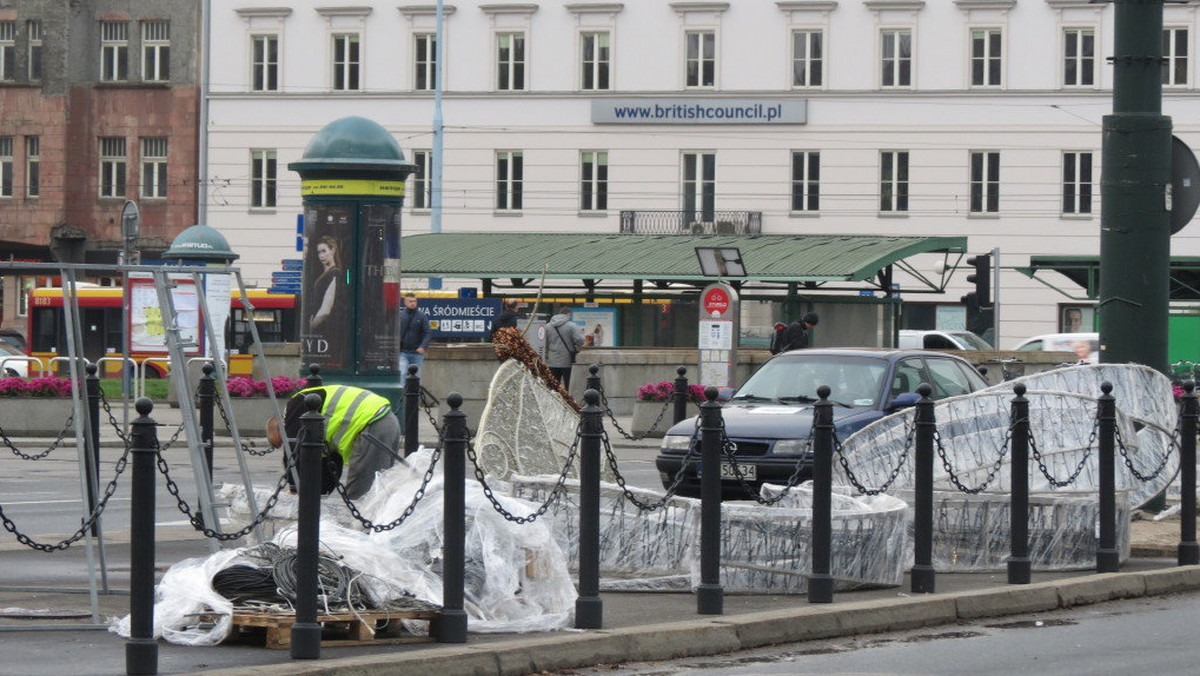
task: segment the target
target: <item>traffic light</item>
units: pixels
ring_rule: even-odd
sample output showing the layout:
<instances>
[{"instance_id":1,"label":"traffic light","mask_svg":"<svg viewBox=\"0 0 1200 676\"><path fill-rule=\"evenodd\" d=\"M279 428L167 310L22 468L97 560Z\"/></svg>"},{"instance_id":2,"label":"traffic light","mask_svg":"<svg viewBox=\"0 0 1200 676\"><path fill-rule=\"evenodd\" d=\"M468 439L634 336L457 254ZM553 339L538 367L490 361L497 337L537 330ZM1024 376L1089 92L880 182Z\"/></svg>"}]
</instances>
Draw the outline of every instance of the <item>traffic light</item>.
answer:
<instances>
[{"instance_id":1,"label":"traffic light","mask_svg":"<svg viewBox=\"0 0 1200 676\"><path fill-rule=\"evenodd\" d=\"M991 254L981 254L967 259L967 263L973 267L975 272L966 277L967 282L974 284L974 291L975 301L980 308L992 306L991 291ZM965 296L963 302L967 303Z\"/></svg>"}]
</instances>

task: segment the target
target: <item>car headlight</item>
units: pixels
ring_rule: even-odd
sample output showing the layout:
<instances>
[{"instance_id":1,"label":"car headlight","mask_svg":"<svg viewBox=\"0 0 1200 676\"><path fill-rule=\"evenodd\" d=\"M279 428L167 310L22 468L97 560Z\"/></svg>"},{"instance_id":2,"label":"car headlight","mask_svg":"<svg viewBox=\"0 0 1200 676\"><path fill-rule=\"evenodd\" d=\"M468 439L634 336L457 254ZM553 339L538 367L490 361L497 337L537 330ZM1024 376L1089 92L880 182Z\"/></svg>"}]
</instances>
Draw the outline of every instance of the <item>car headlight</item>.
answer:
<instances>
[{"instance_id":1,"label":"car headlight","mask_svg":"<svg viewBox=\"0 0 1200 676\"><path fill-rule=\"evenodd\" d=\"M692 440L691 435L665 435L660 449L664 452L687 452L690 447Z\"/></svg>"},{"instance_id":2,"label":"car headlight","mask_svg":"<svg viewBox=\"0 0 1200 676\"><path fill-rule=\"evenodd\" d=\"M775 442L773 449L773 454L801 455L809 453L811 449L810 439L782 439Z\"/></svg>"}]
</instances>

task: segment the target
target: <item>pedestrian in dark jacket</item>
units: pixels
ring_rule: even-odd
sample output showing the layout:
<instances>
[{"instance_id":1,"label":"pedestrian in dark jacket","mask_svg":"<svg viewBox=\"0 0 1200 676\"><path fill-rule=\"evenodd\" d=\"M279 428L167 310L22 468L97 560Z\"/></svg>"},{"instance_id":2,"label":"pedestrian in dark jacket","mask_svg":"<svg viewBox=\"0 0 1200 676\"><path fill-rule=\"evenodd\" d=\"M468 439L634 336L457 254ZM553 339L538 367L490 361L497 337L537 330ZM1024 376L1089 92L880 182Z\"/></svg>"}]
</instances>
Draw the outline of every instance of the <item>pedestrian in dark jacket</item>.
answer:
<instances>
[{"instance_id":1,"label":"pedestrian in dark jacket","mask_svg":"<svg viewBox=\"0 0 1200 676\"><path fill-rule=\"evenodd\" d=\"M494 337L496 330L503 328L517 328L519 317L517 311L519 301L512 299L506 299L502 305L502 309L493 324L491 336Z\"/></svg>"},{"instance_id":2,"label":"pedestrian in dark jacket","mask_svg":"<svg viewBox=\"0 0 1200 676\"><path fill-rule=\"evenodd\" d=\"M407 293L404 299L404 307L401 311L399 332L400 350L399 366L401 382L407 377L409 364L418 365L418 375L420 375L420 368L425 356L426 349L432 338L428 317L424 312L418 309L418 301L415 294Z\"/></svg>"},{"instance_id":3,"label":"pedestrian in dark jacket","mask_svg":"<svg viewBox=\"0 0 1200 676\"><path fill-rule=\"evenodd\" d=\"M772 339L771 352L775 354L791 350L807 348L810 344L810 337L809 332L819 323L819 316L814 312L807 312L802 318L788 325L781 330L777 329Z\"/></svg>"}]
</instances>

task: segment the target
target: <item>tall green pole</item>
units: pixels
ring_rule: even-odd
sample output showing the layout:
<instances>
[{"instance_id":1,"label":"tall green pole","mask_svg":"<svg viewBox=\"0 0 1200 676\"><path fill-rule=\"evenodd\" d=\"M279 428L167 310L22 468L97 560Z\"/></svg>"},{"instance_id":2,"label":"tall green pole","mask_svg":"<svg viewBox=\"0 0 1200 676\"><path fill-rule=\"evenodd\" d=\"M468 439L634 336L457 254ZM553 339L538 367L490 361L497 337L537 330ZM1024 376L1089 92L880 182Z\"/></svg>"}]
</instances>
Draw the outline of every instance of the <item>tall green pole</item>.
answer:
<instances>
[{"instance_id":1,"label":"tall green pole","mask_svg":"<svg viewBox=\"0 0 1200 676\"><path fill-rule=\"evenodd\" d=\"M1114 0L1113 114L1104 117L1101 196L1100 297L1101 362L1108 363L1141 363L1162 371L1167 371L1167 323L1169 292L1170 220L1166 194L1171 172L1171 119L1161 114L1162 91L1161 78L1163 0Z\"/></svg>"}]
</instances>

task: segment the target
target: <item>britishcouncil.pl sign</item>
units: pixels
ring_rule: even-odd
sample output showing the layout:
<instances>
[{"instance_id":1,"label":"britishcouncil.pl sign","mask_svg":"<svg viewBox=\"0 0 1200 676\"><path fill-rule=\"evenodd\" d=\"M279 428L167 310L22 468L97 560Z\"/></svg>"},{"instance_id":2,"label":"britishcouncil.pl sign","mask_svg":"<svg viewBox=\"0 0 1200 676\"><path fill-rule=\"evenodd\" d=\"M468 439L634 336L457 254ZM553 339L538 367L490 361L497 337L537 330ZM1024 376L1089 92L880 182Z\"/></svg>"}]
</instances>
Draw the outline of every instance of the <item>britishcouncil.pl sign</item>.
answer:
<instances>
[{"instance_id":1,"label":"britishcouncil.pl sign","mask_svg":"<svg viewBox=\"0 0 1200 676\"><path fill-rule=\"evenodd\" d=\"M427 313L430 321L430 327L438 339L473 338L487 337L490 333L494 319L500 312L501 298L467 299L421 298L418 306Z\"/></svg>"},{"instance_id":2,"label":"britishcouncil.pl sign","mask_svg":"<svg viewBox=\"0 0 1200 676\"><path fill-rule=\"evenodd\" d=\"M681 124L685 125L722 124L806 124L807 100L802 98L751 98L705 99L675 97L669 98L598 99L592 99L592 123L597 124Z\"/></svg>"}]
</instances>

